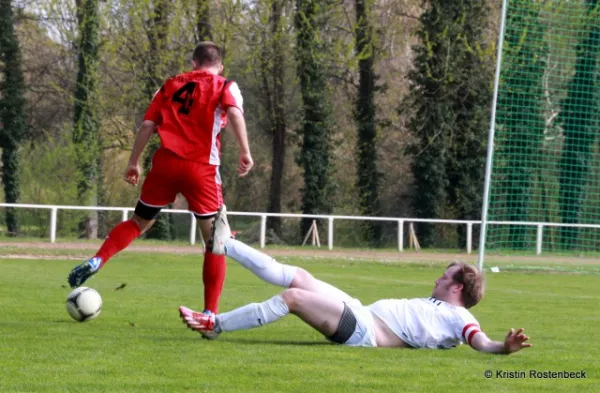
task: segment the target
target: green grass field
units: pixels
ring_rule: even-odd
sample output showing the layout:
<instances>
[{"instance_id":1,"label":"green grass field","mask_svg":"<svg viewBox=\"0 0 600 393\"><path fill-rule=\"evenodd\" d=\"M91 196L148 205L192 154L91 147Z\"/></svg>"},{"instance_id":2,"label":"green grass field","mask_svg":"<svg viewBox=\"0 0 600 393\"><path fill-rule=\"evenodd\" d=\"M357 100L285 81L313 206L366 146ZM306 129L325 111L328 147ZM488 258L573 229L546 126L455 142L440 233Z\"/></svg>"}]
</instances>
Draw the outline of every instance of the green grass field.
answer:
<instances>
[{"instance_id":1,"label":"green grass field","mask_svg":"<svg viewBox=\"0 0 600 393\"><path fill-rule=\"evenodd\" d=\"M249 331L224 334L216 341L201 340L198 334L186 329L178 317L177 308L181 303L196 308L202 307L201 256L195 255L145 254L125 253L113 259L101 273L86 284L100 291L104 301L103 313L95 320L85 323L73 322L65 311L66 276L75 261L0 259L0 392L326 392L586 392L600 392L600 346L598 342L600 287L597 274L557 274L517 271L488 274L488 288L485 299L472 311L491 338L501 339L510 327L525 327L535 347L510 356L497 356L478 353L465 346L451 350L366 349L330 345L317 333L292 316L272 325ZM280 258L284 262L303 266L320 278L342 288L367 304L381 297L428 297L434 281L443 269L443 265L400 264L300 258ZM279 289L262 282L234 262L229 260L227 281L221 304L222 311L273 296ZM525 379L497 379L494 374L499 370L532 371L587 371L587 380ZM494 378L484 378L485 370L493 370ZM115 290L122 282L128 284L123 290Z\"/></svg>"}]
</instances>

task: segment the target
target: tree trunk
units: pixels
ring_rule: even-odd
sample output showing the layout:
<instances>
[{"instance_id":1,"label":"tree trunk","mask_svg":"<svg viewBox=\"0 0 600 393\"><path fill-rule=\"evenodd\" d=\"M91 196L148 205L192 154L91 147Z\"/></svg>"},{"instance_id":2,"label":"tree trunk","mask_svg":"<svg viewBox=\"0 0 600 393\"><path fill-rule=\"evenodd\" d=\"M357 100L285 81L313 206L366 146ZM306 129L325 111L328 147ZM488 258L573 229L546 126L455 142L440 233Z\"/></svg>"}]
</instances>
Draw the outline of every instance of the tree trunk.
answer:
<instances>
[{"instance_id":1,"label":"tree trunk","mask_svg":"<svg viewBox=\"0 0 600 393\"><path fill-rule=\"evenodd\" d=\"M97 178L97 158L100 153L98 147L99 122L97 112L98 98L98 69L99 27L98 0L77 1L80 32L78 51L78 70L75 95L73 141L75 146L77 160L78 174L77 195L80 205L88 205L97 201L97 197L93 193ZM96 219L97 213L89 215L80 225L80 229L85 237L91 238L95 236L97 227Z\"/></svg>"},{"instance_id":2,"label":"tree trunk","mask_svg":"<svg viewBox=\"0 0 600 393\"><path fill-rule=\"evenodd\" d=\"M486 48L485 33L488 12L486 2L465 2L461 0L431 0L429 8L420 16L421 26L417 34L421 40L415 48L415 69L410 72L411 88L410 101L414 114L409 125L416 141L412 147L415 156L411 165L414 178L413 207L418 218L433 218L456 217L462 219L474 219L480 215L481 197L484 173L486 135L489 113L491 69L488 65L489 60L482 48ZM439 233L434 224L423 223L418 226L419 241L423 247L443 245L438 242ZM465 226L459 226L457 230L460 247L466 243ZM444 239L445 245L452 244Z\"/></svg>"},{"instance_id":3,"label":"tree trunk","mask_svg":"<svg viewBox=\"0 0 600 393\"><path fill-rule=\"evenodd\" d=\"M212 41L213 37L212 32L210 21L210 10L209 8L210 4L210 0L196 0L196 41L197 43L203 41Z\"/></svg>"},{"instance_id":4,"label":"tree trunk","mask_svg":"<svg viewBox=\"0 0 600 393\"><path fill-rule=\"evenodd\" d=\"M271 213L281 213L282 182L285 162L286 146L286 122L284 110L285 90L284 82L285 62L284 49L282 43L283 35L281 20L284 0L273 0L269 22L271 36L265 42L262 61L262 80L264 91L267 96L267 107L268 119L272 141L272 155L271 166L272 170L270 180L269 197L267 211ZM281 218L273 217L267 220L267 228L272 230L276 235L281 236Z\"/></svg>"},{"instance_id":5,"label":"tree trunk","mask_svg":"<svg viewBox=\"0 0 600 393\"><path fill-rule=\"evenodd\" d=\"M358 56L359 74L359 86L356 104L355 118L358 130L357 151L357 183L359 195L359 206L362 214L368 216L380 216L379 193L379 174L377 170L377 161L376 140L377 132L376 127L375 84L373 30L369 19L370 9L370 0L356 0L356 17L357 21L356 34L356 51ZM376 221L364 221L363 226L366 237L372 245L379 245L381 241L381 224Z\"/></svg>"},{"instance_id":6,"label":"tree trunk","mask_svg":"<svg viewBox=\"0 0 600 393\"><path fill-rule=\"evenodd\" d=\"M147 71L145 79L145 93L149 103L160 86L163 78L163 58L167 55L166 50L166 45L168 28L169 0L154 0L154 13L152 18L148 23L147 35L149 43L149 50L147 56ZM172 240L172 227L174 223L172 214L159 214L153 226L146 232L145 237L153 239L166 240ZM146 174L150 171L153 156L160 146L160 140L156 134L151 139L146 149L145 155L143 159L143 167Z\"/></svg>"},{"instance_id":7,"label":"tree trunk","mask_svg":"<svg viewBox=\"0 0 600 393\"><path fill-rule=\"evenodd\" d=\"M298 163L304 170L304 186L302 190L302 214L329 214L332 210L332 189L329 176L330 169L329 156L330 158L332 128L331 117L331 108L327 91L327 82L324 69L324 55L317 24L317 12L322 5L318 0L297 0L295 20L297 35L297 48L298 70L303 107L302 131L302 144ZM312 219L302 219L300 227L301 235L305 235L312 224Z\"/></svg>"},{"instance_id":8,"label":"tree trunk","mask_svg":"<svg viewBox=\"0 0 600 393\"><path fill-rule=\"evenodd\" d=\"M14 31L12 6L10 0L0 0L0 61L4 66L4 74L3 79L0 83L0 120L2 128L0 130L0 147L2 151L2 180L5 196L5 202L10 203L18 203L20 195L19 168L19 150L21 142L26 132L26 121L25 110L26 102L24 96L24 78L22 70L22 58L18 40ZM12 208L6 208L6 215L7 233L11 236L17 235L19 231L19 222L17 212Z\"/></svg>"}]
</instances>

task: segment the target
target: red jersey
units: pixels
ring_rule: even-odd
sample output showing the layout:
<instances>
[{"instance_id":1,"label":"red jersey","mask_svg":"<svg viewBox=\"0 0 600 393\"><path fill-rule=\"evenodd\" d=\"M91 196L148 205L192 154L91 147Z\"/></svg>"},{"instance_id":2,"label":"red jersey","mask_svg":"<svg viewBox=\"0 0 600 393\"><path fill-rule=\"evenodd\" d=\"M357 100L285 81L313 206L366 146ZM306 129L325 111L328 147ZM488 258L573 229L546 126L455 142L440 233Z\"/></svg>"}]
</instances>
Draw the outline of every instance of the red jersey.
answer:
<instances>
[{"instance_id":1,"label":"red jersey","mask_svg":"<svg viewBox=\"0 0 600 393\"><path fill-rule=\"evenodd\" d=\"M243 101L240 90L235 82L229 82L226 78L203 71L193 71L169 78L155 95L143 119L149 120L157 124L162 146L185 159L215 165L220 165L220 145L221 131L227 123L226 109L233 106L243 110Z\"/></svg>"}]
</instances>

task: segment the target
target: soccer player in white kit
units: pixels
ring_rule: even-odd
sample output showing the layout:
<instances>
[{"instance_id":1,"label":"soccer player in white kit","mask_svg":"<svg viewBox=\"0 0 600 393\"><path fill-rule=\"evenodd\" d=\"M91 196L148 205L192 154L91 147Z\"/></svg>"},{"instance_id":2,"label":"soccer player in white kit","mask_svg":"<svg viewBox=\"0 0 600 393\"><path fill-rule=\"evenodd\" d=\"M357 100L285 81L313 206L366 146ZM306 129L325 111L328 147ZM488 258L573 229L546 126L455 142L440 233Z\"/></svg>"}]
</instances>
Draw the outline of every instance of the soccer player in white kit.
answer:
<instances>
[{"instance_id":1,"label":"soccer player in white kit","mask_svg":"<svg viewBox=\"0 0 600 393\"><path fill-rule=\"evenodd\" d=\"M286 288L283 292L262 303L252 303L229 312L216 315L199 313L184 306L180 306L180 315L187 326L209 338L215 338L222 332L250 329L274 322L291 313L296 315L331 341L339 344L368 347L397 347L447 349L466 343L478 351L500 354L509 354L530 346L522 329L511 329L503 341L490 340L482 331L476 319L468 310L480 301L484 291L483 278L476 267L459 261L452 262L436 281L431 297L408 299L384 299L367 306L334 286L317 279L304 269L279 263L267 255L232 238L224 205L214 221L210 245L214 254L225 254L244 266L266 282Z\"/></svg>"}]
</instances>

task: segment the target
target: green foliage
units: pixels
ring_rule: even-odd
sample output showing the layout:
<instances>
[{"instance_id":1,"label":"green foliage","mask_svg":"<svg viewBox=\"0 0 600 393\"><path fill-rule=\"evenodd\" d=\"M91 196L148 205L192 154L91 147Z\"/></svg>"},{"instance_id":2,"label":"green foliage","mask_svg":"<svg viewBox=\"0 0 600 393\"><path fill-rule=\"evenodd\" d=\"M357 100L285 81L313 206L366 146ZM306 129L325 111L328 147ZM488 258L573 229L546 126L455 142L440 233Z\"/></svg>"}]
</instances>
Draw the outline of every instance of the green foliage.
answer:
<instances>
[{"instance_id":1,"label":"green foliage","mask_svg":"<svg viewBox=\"0 0 600 393\"><path fill-rule=\"evenodd\" d=\"M23 150L23 157L36 157L21 166L22 186L21 190L23 199L32 204L61 204L72 205L78 202L77 181L73 176L76 170L76 149L73 142L65 138L60 139L49 137L43 143L26 145ZM59 183L60 187L56 187Z\"/></svg>"},{"instance_id":2,"label":"green foliage","mask_svg":"<svg viewBox=\"0 0 600 393\"><path fill-rule=\"evenodd\" d=\"M43 143L29 144L23 148L23 157L36 157L21 165L21 197L26 203L41 204L78 205L78 181L73 175L77 170L76 161L77 155L75 145L71 139L47 137ZM49 236L49 210L39 210L19 209L20 216L24 224L37 229L32 235L43 237ZM70 228L67 232L71 236L75 235L79 223L85 216L85 212L70 213L60 217L60 228Z\"/></svg>"},{"instance_id":3,"label":"green foliage","mask_svg":"<svg viewBox=\"0 0 600 393\"><path fill-rule=\"evenodd\" d=\"M600 52L600 8L597 0L585 0L589 16L581 32L582 38L576 49L577 57L575 67L575 73L568 86L568 94L562 105L563 109L558 119L563 125L565 139L560 162L560 175L559 179L560 189L560 213L563 223L568 224L578 223L582 222L581 209L588 177L592 156L592 147L596 140L600 122L600 67L598 67L598 56ZM577 246L580 229L575 227L562 227L560 233L560 243L563 248L571 250Z\"/></svg>"},{"instance_id":4,"label":"green foliage","mask_svg":"<svg viewBox=\"0 0 600 393\"><path fill-rule=\"evenodd\" d=\"M599 5L596 0L581 0L572 2L547 2L511 1L508 6L496 119L495 147L490 189L489 221L553 222L568 224L595 224L599 221L597 202L600 195L598 164L600 159L597 132L600 125L598 106L600 93L598 57L600 53ZM545 227L542 234L543 249L559 249L567 253L598 250L600 231L592 228ZM507 230L498 226L489 226L486 244L487 249L534 249L538 233L535 227L512 225Z\"/></svg>"},{"instance_id":5,"label":"green foliage","mask_svg":"<svg viewBox=\"0 0 600 393\"><path fill-rule=\"evenodd\" d=\"M99 130L99 124L97 108L98 86L98 73L99 27L98 0L84 0L82 6L79 17L80 35L78 49L78 70L75 94L73 140L76 147L78 175L78 194L79 202L84 205L89 204L97 177L97 159L99 152L98 146Z\"/></svg>"},{"instance_id":6,"label":"green foliage","mask_svg":"<svg viewBox=\"0 0 600 393\"><path fill-rule=\"evenodd\" d=\"M443 218L478 219L480 211L485 159L485 146L491 89L492 73L489 66L490 54L486 50L484 29L489 8L482 2L432 1L431 6L421 16L422 26L418 33L421 42L415 48L415 70L409 74L412 85L412 93L408 101L414 112L409 128L417 139L412 148L415 155L412 167L415 183L413 202L416 216L424 218ZM424 246L432 245L436 235L431 225L423 224L418 227L419 242ZM459 232L460 247L464 245L465 233Z\"/></svg>"},{"instance_id":7,"label":"green foliage","mask_svg":"<svg viewBox=\"0 0 600 393\"><path fill-rule=\"evenodd\" d=\"M287 146L287 121L285 112L286 100L286 91L285 74L287 63L289 62L288 53L285 49L290 39L289 28L289 18L285 14L287 0L272 0L268 25L263 34L260 62L260 71L261 83L265 97L266 121L268 133L271 140L271 172L269 188L269 198L267 208L267 212L281 213L282 188ZM281 218L270 218L267 223L268 229L272 229L276 236L282 236Z\"/></svg>"},{"instance_id":8,"label":"green foliage","mask_svg":"<svg viewBox=\"0 0 600 393\"><path fill-rule=\"evenodd\" d=\"M543 87L542 82L546 65L547 48L541 44L545 26L538 21L542 6L537 3L530 3L526 7L512 10L507 14L503 61L501 72L501 89L506 93L499 95L497 111L501 114L496 124L508 135L518 133L527 128L528 137L510 137L500 138L497 143L497 154L506 156L506 164L496 176L506 177L506 205L509 221L527 221L533 176L536 174L538 162L530 158L540 154L545 126L542 110ZM526 227L514 225L509 228L509 238L515 249L524 249L526 245ZM518 102L519 106L513 105Z\"/></svg>"},{"instance_id":9,"label":"green foliage","mask_svg":"<svg viewBox=\"0 0 600 393\"><path fill-rule=\"evenodd\" d=\"M212 31L210 9L210 0L196 0L196 27L197 41L212 41L213 37Z\"/></svg>"},{"instance_id":10,"label":"green foliage","mask_svg":"<svg viewBox=\"0 0 600 393\"><path fill-rule=\"evenodd\" d=\"M356 103L355 116L358 131L357 150L357 184L361 214L368 216L380 216L380 203L379 199L380 175L377 168L377 133L375 95L376 91L376 77L374 68L375 60L375 54L371 10L372 0L356 0L356 46L359 74L359 85ZM381 224L376 221L365 221L363 226L367 238L373 246L381 243Z\"/></svg>"},{"instance_id":11,"label":"green foliage","mask_svg":"<svg viewBox=\"0 0 600 393\"><path fill-rule=\"evenodd\" d=\"M27 124L25 112L26 103L24 95L25 91L24 78L22 68L22 58L18 40L13 27L13 14L10 0L0 0L0 61L3 65L3 77L0 83L0 147L2 151L2 180L4 191L5 201L9 203L18 203L20 198L20 179L19 175L20 157L20 146L27 130ZM19 223L17 215L13 209L9 208L6 212L6 221L8 233L15 235L19 232Z\"/></svg>"},{"instance_id":12,"label":"green foliage","mask_svg":"<svg viewBox=\"0 0 600 393\"><path fill-rule=\"evenodd\" d=\"M166 51L168 31L168 21L171 11L170 2L165 0L154 0L152 16L148 23L147 36L149 44L148 52L145 57L146 67L146 72L144 76L144 80L147 102L151 102L153 96L163 82L165 65L163 61ZM168 240L172 240L172 232L171 227L173 216L169 214L160 214L152 227L146 232L145 237L153 239ZM150 171L152 157L160 146L160 141L158 137L154 136L147 145L143 162L143 166L146 173ZM198 9L209 11L206 7ZM203 18L200 14L198 17Z\"/></svg>"},{"instance_id":13,"label":"green foliage","mask_svg":"<svg viewBox=\"0 0 600 393\"><path fill-rule=\"evenodd\" d=\"M118 152L129 148L151 95L166 77L190 69L191 50L200 38L199 27L209 25L213 41L225 48L225 76L238 82L242 91L252 151L256 165L249 176L240 179L235 172L238 156L231 133L224 132L222 166L225 199L231 210L254 211L277 210L277 193L281 194L280 210L287 211L335 212L339 214L363 214L360 203L375 198L363 197L359 191L357 176L359 150L364 152L366 173L380 169L378 187L371 187L376 176L361 176L362 191L379 194L380 206L372 209L385 215L415 216L408 202L413 193L410 159L404 153L413 136L405 132L406 116L389 110L410 91L406 77L414 55L410 48L422 9L421 4L412 0L385 1L369 0L372 42L357 55L355 2L315 1L302 5L315 8L310 45L298 46L294 6L301 2L285 0L221 1L193 0L112 0L98 3L99 29L100 33L98 91L94 105L101 122L98 147L104 154L97 153L98 203L129 206L140 189L124 186L121 176L127 152ZM76 60L73 55L78 48L77 5L84 1L45 0L26 7L21 26L27 47L30 90L28 99L37 124L57 134L72 110ZM372 59L371 67L381 79L363 78L365 82L388 86L388 90L378 90L366 108L357 103L359 88L359 62L366 64ZM157 7L161 3L168 8L168 23L164 32L164 49L156 38ZM356 113L367 108L365 121L367 133L376 143L358 144ZM273 7L280 6L282 16L279 29L272 30ZM467 51L478 53L487 45L469 42L465 43ZM288 230L297 221L283 219L281 236L287 236ZM393 239L394 224L382 229L382 237ZM442 206L441 212L454 219L454 210ZM300 87L303 78L310 81L311 87L304 91ZM308 53L302 66L296 50ZM44 143L36 127L35 143ZM307 115L304 99L314 107ZM330 119L315 122L322 112ZM364 241L358 229L352 238ZM318 76L311 68L315 63L319 66ZM272 94L281 85L284 93ZM277 133L273 135L273 122L278 124ZM280 191L269 183L277 184L280 176ZM373 112L378 123L373 128ZM487 35L494 39L491 27ZM267 105L271 97L275 105Z\"/></svg>"},{"instance_id":14,"label":"green foliage","mask_svg":"<svg viewBox=\"0 0 600 393\"><path fill-rule=\"evenodd\" d=\"M303 116L301 133L302 137L301 151L298 160L299 165L304 169L304 185L302 189L302 213L307 214L329 214L332 210L331 187L329 177L332 121L331 123L331 106L328 99L326 78L324 73L322 45L320 40L319 27L317 23L317 16L321 6L318 0L297 0L296 7L295 23L297 38L297 50L296 54L303 106ZM313 220L304 219L301 223L301 232L306 234Z\"/></svg>"}]
</instances>

